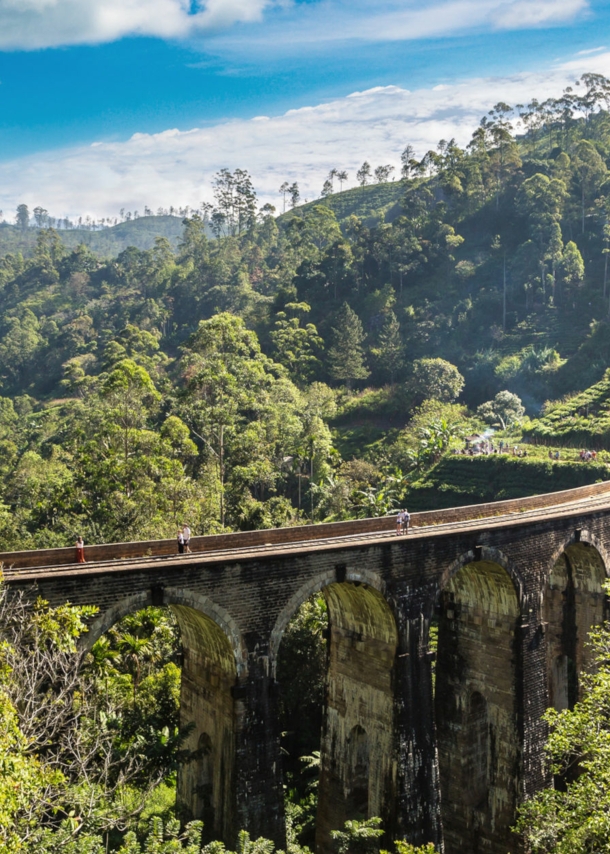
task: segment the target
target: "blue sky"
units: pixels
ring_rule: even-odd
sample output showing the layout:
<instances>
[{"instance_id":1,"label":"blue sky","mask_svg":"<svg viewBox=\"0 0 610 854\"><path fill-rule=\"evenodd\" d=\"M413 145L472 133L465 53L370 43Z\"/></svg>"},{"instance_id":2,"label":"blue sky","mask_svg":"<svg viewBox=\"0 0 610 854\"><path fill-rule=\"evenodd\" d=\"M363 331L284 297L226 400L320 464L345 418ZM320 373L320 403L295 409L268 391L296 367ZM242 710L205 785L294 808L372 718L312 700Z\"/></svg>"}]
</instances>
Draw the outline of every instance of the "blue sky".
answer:
<instances>
[{"instance_id":1,"label":"blue sky","mask_svg":"<svg viewBox=\"0 0 610 854\"><path fill-rule=\"evenodd\" d=\"M303 182L311 194L339 155L352 167L362 155L381 161L397 162L400 110L404 111L405 144L411 131L423 143L441 119L450 130L452 104L458 137L479 111L508 91L521 100L555 94L584 69L610 73L610 0L312 0L37 0L0 0L0 208L9 209L20 193L58 213L107 213L112 199L117 207L195 203L212 171L226 158L228 166L245 165L265 186L284 173L293 179L299 168L299 136L302 132ZM437 102L437 112L422 114L426 94L440 85L447 87L446 105ZM268 146L258 124L253 148L250 118L270 116ZM194 160L194 128L201 129L201 160ZM308 138L308 107L320 127ZM381 94L350 101L348 95L372 91ZM274 120L287 114L279 138ZM341 135L337 115L343 116L348 133ZM88 168L91 172L91 200L86 196ZM68 185L74 181L73 195L62 185L62 171ZM368 148L353 139L359 128ZM181 198L165 198L172 185ZM190 198L188 169L195 167ZM283 151L292 151L282 168ZM171 179L173 155L177 180ZM420 93L409 100L403 92ZM102 187L99 171L107 171ZM454 86L462 87L456 101Z\"/></svg>"}]
</instances>

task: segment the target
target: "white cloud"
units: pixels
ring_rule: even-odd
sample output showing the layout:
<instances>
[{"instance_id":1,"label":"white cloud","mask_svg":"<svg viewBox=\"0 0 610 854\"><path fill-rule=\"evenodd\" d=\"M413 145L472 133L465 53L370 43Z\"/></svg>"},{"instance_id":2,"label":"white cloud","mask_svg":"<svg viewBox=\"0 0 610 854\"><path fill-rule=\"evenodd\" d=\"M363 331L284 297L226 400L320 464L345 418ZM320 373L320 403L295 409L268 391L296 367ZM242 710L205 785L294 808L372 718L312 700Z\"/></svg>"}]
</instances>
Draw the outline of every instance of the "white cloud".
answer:
<instances>
[{"instance_id":1,"label":"white cloud","mask_svg":"<svg viewBox=\"0 0 610 854\"><path fill-rule=\"evenodd\" d=\"M196 10L192 12L190 0L0 0L0 49L30 49L87 43L99 43L112 41L128 35L151 36L167 39L183 39L200 30L208 31L226 27L238 22L251 22L260 20L266 7L274 4L277 0L208 0L199 4Z\"/></svg>"},{"instance_id":2,"label":"white cloud","mask_svg":"<svg viewBox=\"0 0 610 854\"><path fill-rule=\"evenodd\" d=\"M269 17L265 24L245 34L226 33L216 40L215 47L230 52L235 50L254 53L272 48L276 55L292 55L300 47L316 47L329 43L359 40L364 42L405 41L458 35L473 31L515 30L564 24L590 12L589 0L377 0L326 0L326 2L300 5L279 15Z\"/></svg>"},{"instance_id":3,"label":"white cloud","mask_svg":"<svg viewBox=\"0 0 610 854\"><path fill-rule=\"evenodd\" d=\"M261 200L278 204L278 189L283 180L299 181L303 196L316 199L329 168L338 167L349 170L352 186L356 170L366 158L374 166L385 162L399 166L400 153L409 142L420 155L443 138L453 138L465 145L481 117L500 99L512 104L561 94L562 89L588 70L610 75L610 52L594 56L580 56L544 72L516 74L510 77L466 80L443 86L410 92L395 86L372 89L312 107L292 110L281 116L232 121L206 128L181 131L175 129L152 135L141 133L124 142L106 143L36 155L0 165L0 206L6 214L23 201L31 206L41 204L57 216L88 214L99 216L115 215L120 207L142 211L144 206L195 205L211 197L210 184L215 171L223 167L249 169Z\"/></svg>"},{"instance_id":4,"label":"white cloud","mask_svg":"<svg viewBox=\"0 0 610 854\"><path fill-rule=\"evenodd\" d=\"M290 46L293 51L297 44L318 44L322 42L361 39L369 41L415 39L461 33L473 29L517 29L564 23L589 9L589 0L377 0L325 0L312 4L298 4L291 0L197 0L194 11L190 0L0 0L0 50L27 49L108 42L127 36L151 36L166 39L187 39L202 33L208 35L229 29L233 24L262 22L265 11L274 9L278 13L259 27L236 35L236 43L246 49L269 44ZM230 47L230 39L224 45Z\"/></svg>"}]
</instances>

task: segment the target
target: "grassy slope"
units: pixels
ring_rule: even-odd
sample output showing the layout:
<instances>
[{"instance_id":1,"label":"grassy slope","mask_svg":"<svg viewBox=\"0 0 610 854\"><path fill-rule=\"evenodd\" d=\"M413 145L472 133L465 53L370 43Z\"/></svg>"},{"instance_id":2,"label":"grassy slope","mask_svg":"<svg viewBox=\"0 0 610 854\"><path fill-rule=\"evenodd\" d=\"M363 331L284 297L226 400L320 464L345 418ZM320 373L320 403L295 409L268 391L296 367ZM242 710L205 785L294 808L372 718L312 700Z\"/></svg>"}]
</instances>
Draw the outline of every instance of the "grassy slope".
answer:
<instances>
[{"instance_id":1,"label":"grassy slope","mask_svg":"<svg viewBox=\"0 0 610 854\"><path fill-rule=\"evenodd\" d=\"M466 457L450 455L442 459L429 473L424 480L412 483L406 499L410 510L419 511L482 503L490 501L523 497L577 487L608 479L610 471L605 464L568 461L553 462L547 459L521 459L503 455L484 457Z\"/></svg>"},{"instance_id":2,"label":"grassy slope","mask_svg":"<svg viewBox=\"0 0 610 854\"><path fill-rule=\"evenodd\" d=\"M405 191L404 183L400 180L383 184L373 184L362 187L357 187L303 204L293 211L289 211L279 216L279 222L285 221L292 216L306 212L316 205L323 204L332 209L340 223L355 215L362 219L370 226L377 222L384 221L390 221L400 214L400 203Z\"/></svg>"},{"instance_id":3,"label":"grassy slope","mask_svg":"<svg viewBox=\"0 0 610 854\"><path fill-rule=\"evenodd\" d=\"M183 231L182 218L170 216L155 216L140 218L98 231L74 230L63 230L59 232L62 241L69 249L84 244L101 257L114 257L128 247L133 246L140 249L151 249L157 237L166 237L175 249L180 241ZM33 227L23 233L14 226L3 224L0 228L0 256L19 251L26 257L32 256L39 230Z\"/></svg>"},{"instance_id":4,"label":"grassy slope","mask_svg":"<svg viewBox=\"0 0 610 854\"><path fill-rule=\"evenodd\" d=\"M610 445L610 370L607 370L602 380L583 391L564 400L547 406L542 417L534 421L526 431L533 439L550 444L560 444L605 448Z\"/></svg>"}]
</instances>

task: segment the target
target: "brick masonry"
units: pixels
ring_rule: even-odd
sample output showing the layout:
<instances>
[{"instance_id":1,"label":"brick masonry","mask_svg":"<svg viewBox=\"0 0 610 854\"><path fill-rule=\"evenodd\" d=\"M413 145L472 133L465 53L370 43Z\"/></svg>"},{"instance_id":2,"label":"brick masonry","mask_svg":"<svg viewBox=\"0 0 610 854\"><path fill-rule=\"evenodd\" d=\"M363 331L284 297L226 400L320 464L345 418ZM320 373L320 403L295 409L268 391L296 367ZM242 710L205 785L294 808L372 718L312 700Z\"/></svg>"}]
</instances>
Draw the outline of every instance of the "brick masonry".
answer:
<instances>
[{"instance_id":1,"label":"brick masonry","mask_svg":"<svg viewBox=\"0 0 610 854\"><path fill-rule=\"evenodd\" d=\"M588 508L577 501L608 492L605 484L557 495L414 516L414 524L430 526L397 539L386 536L392 520L379 520L206 538L193 542L198 554L181 558L74 567L72 550L0 556L5 566L67 566L23 577L15 571L5 573L8 584L52 603L97 604L99 611L85 640L88 645L126 614L152 603L172 607L181 626L184 649L182 707L184 720L195 722L191 740L202 756L179 777L179 796L188 809L230 844L241 827L285 844L277 705L281 687L275 680L275 666L285 625L311 594L322 591L328 601L331 625L326 709L323 733L317 847L322 853L330 849L329 830L362 813L382 815L389 837L403 837L416 844L433 841L447 852L518 852L521 844L510 832L517 801L546 783L542 752L546 732L540 716L551 701L559 708L573 703L578 694L578 673L588 664L584 641L588 629L602 620L606 606L602 587L610 561L610 500ZM87 554L99 560L172 553L173 544L139 544L92 547ZM547 516L494 520L500 513L547 507ZM429 648L430 626L438 626L437 662ZM313 542L316 536L344 536L345 543ZM256 546L269 543L284 547L257 553ZM371 539L349 541L349 534L371 533ZM475 515L476 523L459 525Z\"/></svg>"}]
</instances>

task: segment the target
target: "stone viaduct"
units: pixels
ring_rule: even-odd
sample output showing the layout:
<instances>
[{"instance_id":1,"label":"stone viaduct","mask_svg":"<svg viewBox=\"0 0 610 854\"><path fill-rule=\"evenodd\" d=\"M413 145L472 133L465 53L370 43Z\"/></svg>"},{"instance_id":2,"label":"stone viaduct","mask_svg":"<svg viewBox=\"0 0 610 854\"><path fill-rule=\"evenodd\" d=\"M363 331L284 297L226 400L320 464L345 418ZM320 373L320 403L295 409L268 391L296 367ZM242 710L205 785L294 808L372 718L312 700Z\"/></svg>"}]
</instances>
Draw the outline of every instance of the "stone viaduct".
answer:
<instances>
[{"instance_id":1,"label":"stone viaduct","mask_svg":"<svg viewBox=\"0 0 610 854\"><path fill-rule=\"evenodd\" d=\"M587 666L586 635L605 615L604 583L610 564L610 483L526 499L413 515L410 534L397 538L389 518L194 538L192 555L177 556L170 540L88 547L86 566L75 566L73 549L0 554L8 585L58 603L95 604L100 609L85 638L88 647L124 615L152 604L169 606L177 617L183 641L182 718L194 724L190 746L201 748L201 758L185 767L178 782L179 799L219 837L232 844L239 828L285 843L277 705L282 687L276 680L276 663L285 627L310 595L322 592L328 604L330 625L317 826L317 849L324 854L330 850L330 832L351 817L381 815L389 836L420 844L431 840L444 852L518 852L521 841L510 832L517 802L546 783L543 756L545 707L569 708L578 698L580 675ZM430 649L431 626L439 636L437 650Z\"/></svg>"}]
</instances>

